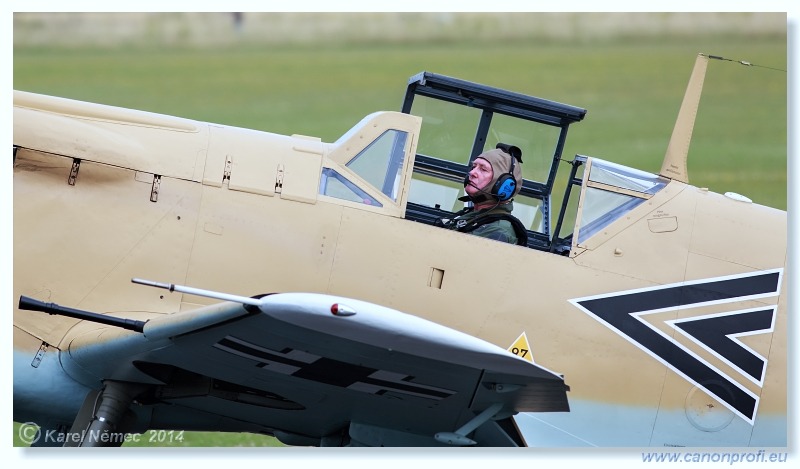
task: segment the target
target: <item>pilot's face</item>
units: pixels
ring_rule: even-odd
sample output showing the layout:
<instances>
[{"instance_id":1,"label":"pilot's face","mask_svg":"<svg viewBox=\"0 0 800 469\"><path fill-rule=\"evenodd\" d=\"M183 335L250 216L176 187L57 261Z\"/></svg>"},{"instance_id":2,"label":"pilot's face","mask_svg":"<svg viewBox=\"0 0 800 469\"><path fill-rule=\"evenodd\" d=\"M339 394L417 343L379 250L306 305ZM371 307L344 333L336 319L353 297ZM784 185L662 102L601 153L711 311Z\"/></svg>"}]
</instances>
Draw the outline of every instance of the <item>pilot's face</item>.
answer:
<instances>
[{"instance_id":1,"label":"pilot's face","mask_svg":"<svg viewBox=\"0 0 800 469\"><path fill-rule=\"evenodd\" d=\"M482 158L478 158L473 162L473 166L468 175L469 177L469 182L465 188L465 192L471 196L477 194L481 190L490 190L486 186L493 180L493 172L491 164L486 160Z\"/></svg>"}]
</instances>

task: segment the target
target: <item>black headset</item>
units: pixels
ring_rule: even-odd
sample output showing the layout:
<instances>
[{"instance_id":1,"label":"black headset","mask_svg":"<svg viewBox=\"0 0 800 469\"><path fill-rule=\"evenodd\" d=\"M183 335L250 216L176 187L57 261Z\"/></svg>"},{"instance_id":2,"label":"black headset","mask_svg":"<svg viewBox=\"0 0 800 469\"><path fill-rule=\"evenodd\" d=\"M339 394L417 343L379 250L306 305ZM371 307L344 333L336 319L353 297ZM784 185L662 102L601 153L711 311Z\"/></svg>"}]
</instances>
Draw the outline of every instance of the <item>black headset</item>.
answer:
<instances>
[{"instance_id":1,"label":"black headset","mask_svg":"<svg viewBox=\"0 0 800 469\"><path fill-rule=\"evenodd\" d=\"M499 149L511 155L511 161L509 171L500 176L493 186L490 192L492 196L496 197L500 202L504 202L512 198L515 193L517 186L517 182L514 176L515 160L521 159L521 151L518 147L511 145L502 143L498 143L495 149Z\"/></svg>"}]
</instances>

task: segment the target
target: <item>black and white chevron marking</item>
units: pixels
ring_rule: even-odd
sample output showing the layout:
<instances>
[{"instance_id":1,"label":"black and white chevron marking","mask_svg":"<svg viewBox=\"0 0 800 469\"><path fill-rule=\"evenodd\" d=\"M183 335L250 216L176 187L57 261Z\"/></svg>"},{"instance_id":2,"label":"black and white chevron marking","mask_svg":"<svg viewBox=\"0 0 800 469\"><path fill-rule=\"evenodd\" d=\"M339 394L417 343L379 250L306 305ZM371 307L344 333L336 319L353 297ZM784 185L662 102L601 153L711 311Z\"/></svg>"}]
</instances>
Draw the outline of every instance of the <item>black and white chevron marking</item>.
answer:
<instances>
[{"instance_id":1,"label":"black and white chevron marking","mask_svg":"<svg viewBox=\"0 0 800 469\"><path fill-rule=\"evenodd\" d=\"M754 383L763 386L764 378L766 371L767 359L757 353L738 340L739 337L773 332L777 308L773 307L737 311L699 317L667 321L672 327L733 368Z\"/></svg>"},{"instance_id":2,"label":"black and white chevron marking","mask_svg":"<svg viewBox=\"0 0 800 469\"><path fill-rule=\"evenodd\" d=\"M287 349L279 351L268 349L232 336L227 336L213 346L218 349L242 357L257 361L256 366L271 371L324 384L377 395L381 395L390 392L434 400L441 400L453 395L455 391L412 382L413 377L383 370L356 365L311 354L297 350Z\"/></svg>"},{"instance_id":3,"label":"black and white chevron marking","mask_svg":"<svg viewBox=\"0 0 800 469\"><path fill-rule=\"evenodd\" d=\"M722 371L642 319L644 315L671 310L728 303L769 297L779 295L782 269L750 273L613 293L569 300L577 307L598 320L615 332L721 402L752 425L757 411L759 397ZM776 307L766 306L761 308L727 312L722 314L669 321L668 324L734 368L749 380L761 386L766 372L767 360L739 342L738 337L770 332L774 329Z\"/></svg>"}]
</instances>

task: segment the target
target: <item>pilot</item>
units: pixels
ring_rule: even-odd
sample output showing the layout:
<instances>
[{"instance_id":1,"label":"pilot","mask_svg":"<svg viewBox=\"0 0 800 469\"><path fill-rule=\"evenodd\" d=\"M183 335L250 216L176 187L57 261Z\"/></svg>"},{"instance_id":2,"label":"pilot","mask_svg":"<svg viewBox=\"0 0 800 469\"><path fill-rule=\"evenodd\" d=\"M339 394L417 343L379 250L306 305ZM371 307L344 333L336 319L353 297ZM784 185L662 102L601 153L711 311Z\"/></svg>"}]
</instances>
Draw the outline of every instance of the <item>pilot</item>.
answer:
<instances>
[{"instance_id":1,"label":"pilot","mask_svg":"<svg viewBox=\"0 0 800 469\"><path fill-rule=\"evenodd\" d=\"M522 189L521 160L521 150L515 146L498 143L496 148L485 152L476 157L470 170L464 180L465 196L458 200L472 202L470 206L456 213L453 218L440 220L440 224L447 228L513 244L527 245L527 231L519 220L511 214L513 207L513 197Z\"/></svg>"}]
</instances>

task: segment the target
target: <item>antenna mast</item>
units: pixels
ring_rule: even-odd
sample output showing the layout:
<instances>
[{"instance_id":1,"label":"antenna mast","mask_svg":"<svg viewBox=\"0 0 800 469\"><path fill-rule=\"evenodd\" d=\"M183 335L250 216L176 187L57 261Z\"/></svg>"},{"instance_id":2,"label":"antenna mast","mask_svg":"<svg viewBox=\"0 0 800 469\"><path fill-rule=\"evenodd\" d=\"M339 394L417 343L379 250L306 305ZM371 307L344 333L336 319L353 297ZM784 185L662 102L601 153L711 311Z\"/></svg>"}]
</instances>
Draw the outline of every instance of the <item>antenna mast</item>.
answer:
<instances>
[{"instance_id":1,"label":"antenna mast","mask_svg":"<svg viewBox=\"0 0 800 469\"><path fill-rule=\"evenodd\" d=\"M705 76L709 57L701 53L697 57L684 97L663 162L660 175L675 180L688 183L688 173L687 164L688 152Z\"/></svg>"}]
</instances>

